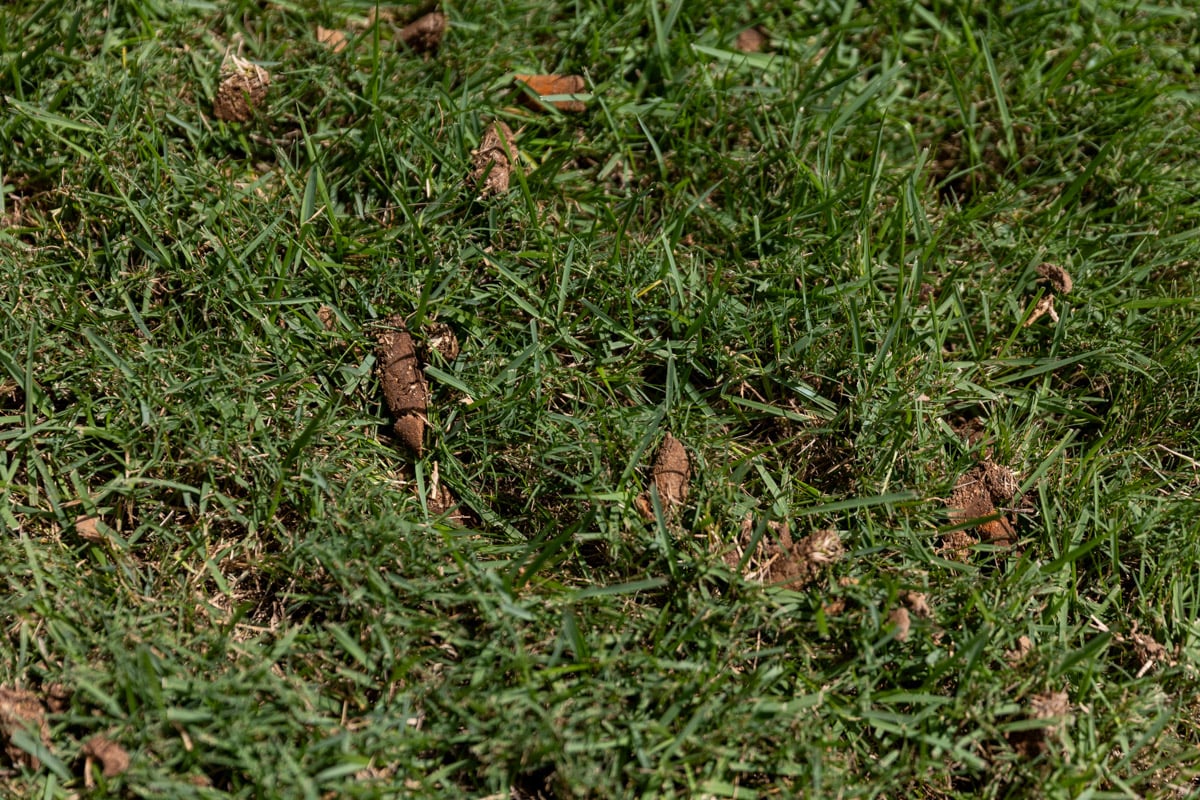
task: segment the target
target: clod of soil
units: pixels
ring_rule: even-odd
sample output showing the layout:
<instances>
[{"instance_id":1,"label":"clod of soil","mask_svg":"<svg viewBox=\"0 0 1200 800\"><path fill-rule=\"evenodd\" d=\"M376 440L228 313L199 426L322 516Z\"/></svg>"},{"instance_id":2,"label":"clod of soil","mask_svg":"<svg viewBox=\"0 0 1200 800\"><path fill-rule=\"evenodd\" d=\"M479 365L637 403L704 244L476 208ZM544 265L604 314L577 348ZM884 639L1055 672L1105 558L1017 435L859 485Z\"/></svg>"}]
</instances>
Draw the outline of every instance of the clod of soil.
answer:
<instances>
[{"instance_id":1,"label":"clod of soil","mask_svg":"<svg viewBox=\"0 0 1200 800\"><path fill-rule=\"evenodd\" d=\"M1040 277L1040 281L1045 283L1051 288L1053 292L1065 294L1072 290L1073 284L1071 277L1067 271L1059 266L1047 263L1043 263L1036 268Z\"/></svg>"},{"instance_id":2,"label":"clod of soil","mask_svg":"<svg viewBox=\"0 0 1200 800\"><path fill-rule=\"evenodd\" d=\"M40 760L22 749L12 742L12 737L19 731L24 730L48 747L50 746L49 729L42 701L33 693L25 690L0 688L0 742L10 763L15 766L25 766L33 770L40 769Z\"/></svg>"},{"instance_id":3,"label":"clod of soil","mask_svg":"<svg viewBox=\"0 0 1200 800\"><path fill-rule=\"evenodd\" d=\"M262 106L271 82L270 74L263 68L236 55L230 54L222 65L222 79L217 91L213 106L214 116L221 120L227 121L246 122L252 118L256 109Z\"/></svg>"},{"instance_id":4,"label":"clod of soil","mask_svg":"<svg viewBox=\"0 0 1200 800\"><path fill-rule=\"evenodd\" d=\"M346 36L342 31L334 29L328 29L317 25L316 30L316 37L318 42L328 47L335 53L340 53L345 49L347 42Z\"/></svg>"},{"instance_id":5,"label":"clod of soil","mask_svg":"<svg viewBox=\"0 0 1200 800\"><path fill-rule=\"evenodd\" d=\"M669 508L683 505L686 501L690 476L690 462L686 449L681 442L668 432L658 450L653 464L653 477L660 499L664 506Z\"/></svg>"},{"instance_id":6,"label":"clod of soil","mask_svg":"<svg viewBox=\"0 0 1200 800\"><path fill-rule=\"evenodd\" d=\"M402 317L395 315L384 320L385 330L378 336L376 354L378 376L388 409L395 418L394 430L404 445L419 456L423 451L423 441L430 395L425 377L418 363L416 349Z\"/></svg>"},{"instance_id":7,"label":"clod of soil","mask_svg":"<svg viewBox=\"0 0 1200 800\"><path fill-rule=\"evenodd\" d=\"M452 328L447 324L434 322L427 325L425 331L426 335L423 344L423 357L426 362L431 360L430 356L434 352L438 353L446 362L453 362L458 356L460 352L459 342Z\"/></svg>"},{"instance_id":8,"label":"clod of soil","mask_svg":"<svg viewBox=\"0 0 1200 800\"><path fill-rule=\"evenodd\" d=\"M996 516L998 512L996 506L1010 501L1016 488L1016 478L1012 471L986 460L973 468L960 478L947 503L952 521L959 523ZM1016 542L1016 533L1008 516L1001 516L979 523L975 528L984 542L1004 547L1010 546ZM963 543L959 536L951 546L949 535L943 539L943 548L962 549Z\"/></svg>"},{"instance_id":9,"label":"clod of soil","mask_svg":"<svg viewBox=\"0 0 1200 800\"><path fill-rule=\"evenodd\" d=\"M553 74L535 75L525 75L519 74L514 76L514 80L525 85L536 98L530 97L529 92L521 91L519 96L522 102L537 110L543 110L548 104L562 112L580 113L586 110L585 102L573 99L564 99L549 101L541 100L547 96L580 94L586 90L586 83L583 77L575 75L557 75Z\"/></svg>"},{"instance_id":10,"label":"clod of soil","mask_svg":"<svg viewBox=\"0 0 1200 800\"><path fill-rule=\"evenodd\" d=\"M1021 664L1034 650L1034 646L1032 640L1027 636L1022 635L1018 639L1016 647L1011 650L1005 652L1005 660L1010 666L1015 667Z\"/></svg>"},{"instance_id":11,"label":"clod of soil","mask_svg":"<svg viewBox=\"0 0 1200 800\"><path fill-rule=\"evenodd\" d=\"M740 32L737 37L735 43L735 48L742 53L755 53L760 52L765 49L769 42L768 36L758 27L751 27Z\"/></svg>"},{"instance_id":12,"label":"clod of soil","mask_svg":"<svg viewBox=\"0 0 1200 800\"><path fill-rule=\"evenodd\" d=\"M894 609L889 615L888 620L890 624L894 629L894 638L900 642L906 642L909 636L911 622L909 613L907 608L901 606Z\"/></svg>"},{"instance_id":13,"label":"clod of soil","mask_svg":"<svg viewBox=\"0 0 1200 800\"><path fill-rule=\"evenodd\" d=\"M1046 721L1041 727L1011 731L1007 736L1009 743L1018 754L1027 758L1034 758L1047 750L1049 738L1058 735L1070 721L1071 706L1067 692L1049 692L1031 697L1027 714L1027 719Z\"/></svg>"},{"instance_id":14,"label":"clod of soil","mask_svg":"<svg viewBox=\"0 0 1200 800\"><path fill-rule=\"evenodd\" d=\"M470 176L470 185L478 187L480 198L506 193L509 189L510 173L517 168L515 133L504 122L497 120L488 127L478 148L472 152L472 170Z\"/></svg>"},{"instance_id":15,"label":"clod of soil","mask_svg":"<svg viewBox=\"0 0 1200 800\"><path fill-rule=\"evenodd\" d=\"M80 752L90 761L94 759L100 763L104 777L109 778L119 776L128 770L131 762L128 752L118 744L101 735L96 735L87 741ZM90 777L90 763L86 773Z\"/></svg>"},{"instance_id":16,"label":"clod of soil","mask_svg":"<svg viewBox=\"0 0 1200 800\"><path fill-rule=\"evenodd\" d=\"M1047 294L1040 298L1035 306L1033 311L1029 317L1024 323L1024 327L1029 327L1035 322L1043 316L1048 316L1054 322L1058 322L1060 318L1054 307L1055 294Z\"/></svg>"},{"instance_id":17,"label":"clod of soil","mask_svg":"<svg viewBox=\"0 0 1200 800\"><path fill-rule=\"evenodd\" d=\"M327 331L333 331L337 325L337 320L335 311L329 305L321 305L317 312L317 316L323 327Z\"/></svg>"},{"instance_id":18,"label":"clod of soil","mask_svg":"<svg viewBox=\"0 0 1200 800\"><path fill-rule=\"evenodd\" d=\"M923 593L912 591L908 591L900 593L900 599L911 613L916 616L922 618L928 618L932 616L932 610L929 604L927 595Z\"/></svg>"},{"instance_id":19,"label":"clod of soil","mask_svg":"<svg viewBox=\"0 0 1200 800\"><path fill-rule=\"evenodd\" d=\"M95 516L78 516L74 523L74 527L77 534L86 541L93 544L103 544L108 540L99 529L99 519Z\"/></svg>"},{"instance_id":20,"label":"clod of soil","mask_svg":"<svg viewBox=\"0 0 1200 800\"><path fill-rule=\"evenodd\" d=\"M399 38L414 51L418 53L433 53L438 49L448 24L448 19L445 14L436 11L427 14L407 25L400 31Z\"/></svg>"},{"instance_id":21,"label":"clod of soil","mask_svg":"<svg viewBox=\"0 0 1200 800\"><path fill-rule=\"evenodd\" d=\"M837 562L844 554L845 550L837 531L821 530L793 542L788 525L769 520L768 527L775 540L771 543L766 535L761 538L753 554L747 559L743 574L746 578L766 583L786 585L793 589L801 588L816 579L827 566ZM736 570L753 538L754 526L752 516L746 515L735 548L725 554L725 562Z\"/></svg>"}]
</instances>

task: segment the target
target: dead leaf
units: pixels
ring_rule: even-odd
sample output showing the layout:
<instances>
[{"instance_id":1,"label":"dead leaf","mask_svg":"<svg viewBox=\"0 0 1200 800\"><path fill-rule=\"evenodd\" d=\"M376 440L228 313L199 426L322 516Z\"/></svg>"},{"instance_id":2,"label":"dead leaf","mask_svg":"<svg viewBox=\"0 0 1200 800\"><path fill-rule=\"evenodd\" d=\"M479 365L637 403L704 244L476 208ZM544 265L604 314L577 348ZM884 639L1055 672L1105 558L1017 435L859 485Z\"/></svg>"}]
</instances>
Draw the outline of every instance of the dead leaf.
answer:
<instances>
[{"instance_id":1,"label":"dead leaf","mask_svg":"<svg viewBox=\"0 0 1200 800\"><path fill-rule=\"evenodd\" d=\"M413 340L406 330L403 318L397 314L383 321L387 328L379 335L376 352L378 376L388 408L395 419L394 430L405 446L419 456L422 452L427 409L430 395L427 383L418 363Z\"/></svg>"},{"instance_id":2,"label":"dead leaf","mask_svg":"<svg viewBox=\"0 0 1200 800\"><path fill-rule=\"evenodd\" d=\"M117 743L101 735L96 735L87 741L80 752L89 760L94 759L99 761L105 778L110 778L118 776L128 770L131 760L127 751Z\"/></svg>"},{"instance_id":3,"label":"dead leaf","mask_svg":"<svg viewBox=\"0 0 1200 800\"><path fill-rule=\"evenodd\" d=\"M517 168L516 149L516 137L508 125L498 119L488 127L478 148L472 152L472 169L470 177L471 184L479 189L479 197L483 198L507 192L510 184L510 173Z\"/></svg>"},{"instance_id":4,"label":"dead leaf","mask_svg":"<svg viewBox=\"0 0 1200 800\"><path fill-rule=\"evenodd\" d=\"M316 37L318 42L328 47L335 53L341 53L345 48L348 40L342 31L334 29L328 29L317 25L316 30Z\"/></svg>"},{"instance_id":5,"label":"dead leaf","mask_svg":"<svg viewBox=\"0 0 1200 800\"><path fill-rule=\"evenodd\" d=\"M42 702L34 693L19 689L0 688L0 741L11 764L18 766L25 766L32 770L38 770L41 765L39 759L13 743L12 738L18 731L26 731L33 739L38 739L48 748L50 744L49 727Z\"/></svg>"},{"instance_id":6,"label":"dead leaf","mask_svg":"<svg viewBox=\"0 0 1200 800\"><path fill-rule=\"evenodd\" d=\"M448 19L445 14L436 11L427 14L407 25L400 31L399 38L414 51L418 53L436 53L448 24Z\"/></svg>"},{"instance_id":7,"label":"dead leaf","mask_svg":"<svg viewBox=\"0 0 1200 800\"><path fill-rule=\"evenodd\" d=\"M579 94L585 91L586 83L583 77L575 75L558 75L554 74L528 75L516 74L514 80L525 85L538 99L531 98L527 92L520 91L521 101L537 110L545 108L542 98L550 96ZM580 113L586 110L586 103L575 99L561 99L547 102L562 112Z\"/></svg>"},{"instance_id":8,"label":"dead leaf","mask_svg":"<svg viewBox=\"0 0 1200 800\"><path fill-rule=\"evenodd\" d=\"M735 42L735 48L742 53L755 53L763 51L769 42L769 38L762 29L756 26L744 30L739 33Z\"/></svg>"},{"instance_id":9,"label":"dead leaf","mask_svg":"<svg viewBox=\"0 0 1200 800\"><path fill-rule=\"evenodd\" d=\"M243 122L249 121L256 111L264 102L271 79L269 72L261 67L234 54L229 54L222 65L222 79L217 91L213 106L214 116L220 120Z\"/></svg>"}]
</instances>

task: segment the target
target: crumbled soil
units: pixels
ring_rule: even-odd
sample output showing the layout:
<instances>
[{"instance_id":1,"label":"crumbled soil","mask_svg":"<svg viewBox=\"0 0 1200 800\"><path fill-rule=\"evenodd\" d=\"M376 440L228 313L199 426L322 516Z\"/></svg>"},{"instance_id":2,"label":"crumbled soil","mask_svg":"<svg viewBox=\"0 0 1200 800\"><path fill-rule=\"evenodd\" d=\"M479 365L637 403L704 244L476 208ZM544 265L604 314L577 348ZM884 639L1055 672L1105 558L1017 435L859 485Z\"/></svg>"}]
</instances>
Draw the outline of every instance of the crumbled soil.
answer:
<instances>
[{"instance_id":1,"label":"crumbled soil","mask_svg":"<svg viewBox=\"0 0 1200 800\"><path fill-rule=\"evenodd\" d=\"M824 568L840 560L845 551L839 536L834 530L821 530L794 542L788 526L782 522L768 521L769 533L760 539L754 552L747 560L742 574L748 579L766 583L787 585L791 588L801 588L819 577ZM754 530L753 516L749 515L744 519L735 547L725 553L725 563L736 571L752 541Z\"/></svg>"},{"instance_id":2,"label":"crumbled soil","mask_svg":"<svg viewBox=\"0 0 1200 800\"><path fill-rule=\"evenodd\" d=\"M472 168L469 180L470 184L478 189L481 199L505 193L509 190L511 172L517 168L515 133L504 122L497 120L488 127L478 148L472 152Z\"/></svg>"},{"instance_id":3,"label":"crumbled soil","mask_svg":"<svg viewBox=\"0 0 1200 800\"><path fill-rule=\"evenodd\" d=\"M88 542L94 544L103 544L108 540L99 529L99 518L95 516L78 516L74 523L75 532L83 539Z\"/></svg>"},{"instance_id":4,"label":"crumbled soil","mask_svg":"<svg viewBox=\"0 0 1200 800\"><path fill-rule=\"evenodd\" d=\"M427 363L432 361L432 354L436 352L443 359L448 363L456 360L460 352L460 344L452 328L444 323L433 322L425 325L425 336L421 346L423 360Z\"/></svg>"},{"instance_id":5,"label":"crumbled soil","mask_svg":"<svg viewBox=\"0 0 1200 800\"><path fill-rule=\"evenodd\" d=\"M959 523L995 516L999 513L996 506L1006 504L1012 499L1018 484L1015 475L1011 470L986 460L973 468L960 478L947 502L952 522ZM1016 541L1015 528L1006 514L979 524L973 528L984 543L1005 547L1013 545ZM943 538L942 550L954 552L956 557L960 551L970 547L970 527L960 531L952 532ZM953 536L957 533L967 536Z\"/></svg>"},{"instance_id":6,"label":"crumbled soil","mask_svg":"<svg viewBox=\"0 0 1200 800\"><path fill-rule=\"evenodd\" d=\"M929 604L927 595L923 593L912 591L905 591L900 594L900 600L909 611L914 615L920 618L930 618L932 615L932 610Z\"/></svg>"},{"instance_id":7,"label":"crumbled soil","mask_svg":"<svg viewBox=\"0 0 1200 800\"><path fill-rule=\"evenodd\" d=\"M888 618L888 622L894 630L894 638L900 642L905 642L909 637L911 622L908 609L903 606L899 606L892 610Z\"/></svg>"},{"instance_id":8,"label":"crumbled soil","mask_svg":"<svg viewBox=\"0 0 1200 800\"><path fill-rule=\"evenodd\" d=\"M662 503L667 507L674 507L682 505L686 502L690 475L690 461L685 447L681 442L668 432L658 450L653 464L653 478Z\"/></svg>"},{"instance_id":9,"label":"crumbled soil","mask_svg":"<svg viewBox=\"0 0 1200 800\"><path fill-rule=\"evenodd\" d=\"M317 312L317 316L323 327L327 331L333 331L337 326L337 321L336 314L332 307L325 305L321 305Z\"/></svg>"},{"instance_id":10,"label":"crumbled soil","mask_svg":"<svg viewBox=\"0 0 1200 800\"><path fill-rule=\"evenodd\" d=\"M102 735L96 735L87 741L82 748L82 754L89 762L88 767L85 771L85 781L90 781L91 774L90 763L93 759L100 762L103 777L110 778L118 776L129 770L131 760L127 751L117 743Z\"/></svg>"},{"instance_id":11,"label":"crumbled soil","mask_svg":"<svg viewBox=\"0 0 1200 800\"><path fill-rule=\"evenodd\" d=\"M316 37L318 42L326 46L335 53L340 53L345 49L347 42L346 36L342 31L334 29L328 29L317 25L316 30Z\"/></svg>"},{"instance_id":12,"label":"crumbled soil","mask_svg":"<svg viewBox=\"0 0 1200 800\"><path fill-rule=\"evenodd\" d=\"M1067 692L1049 692L1031 697L1026 717L1031 720L1044 720L1045 724L1041 727L1012 731L1006 736L1010 745L1021 757L1033 758L1045 752L1048 748L1049 740L1060 733L1069 722L1071 708Z\"/></svg>"},{"instance_id":13,"label":"crumbled soil","mask_svg":"<svg viewBox=\"0 0 1200 800\"><path fill-rule=\"evenodd\" d=\"M399 38L415 52L424 54L437 52L448 25L448 17L444 14L436 11L427 14L407 25L400 31Z\"/></svg>"},{"instance_id":14,"label":"crumbled soil","mask_svg":"<svg viewBox=\"0 0 1200 800\"><path fill-rule=\"evenodd\" d=\"M12 743L12 737L18 730L25 730L35 738L39 738L48 748L50 744L49 729L44 706L37 695L25 690L4 688L0 688L0 742L10 763L15 766L25 766L33 770L40 769L40 760Z\"/></svg>"},{"instance_id":15,"label":"crumbled soil","mask_svg":"<svg viewBox=\"0 0 1200 800\"><path fill-rule=\"evenodd\" d=\"M1068 272L1061 267L1053 264L1043 263L1036 268L1041 281L1048 285L1054 292L1065 294L1071 292L1073 286L1073 282Z\"/></svg>"},{"instance_id":16,"label":"crumbled soil","mask_svg":"<svg viewBox=\"0 0 1200 800\"><path fill-rule=\"evenodd\" d=\"M586 110L586 104L581 101L573 99L564 99L545 102L541 98L554 95L580 94L586 90L586 83L583 77L576 75L558 75L554 74L532 75L514 75L514 80L526 86L535 97L531 97L530 93L522 90L518 95L521 102L536 110L543 110L550 105L562 112L580 113Z\"/></svg>"},{"instance_id":17,"label":"crumbled soil","mask_svg":"<svg viewBox=\"0 0 1200 800\"><path fill-rule=\"evenodd\" d=\"M735 48L742 53L755 53L763 51L769 43L769 38L765 32L759 27L751 27L740 32L737 37L735 43Z\"/></svg>"},{"instance_id":18,"label":"crumbled soil","mask_svg":"<svg viewBox=\"0 0 1200 800\"><path fill-rule=\"evenodd\" d=\"M271 82L271 76L265 69L235 55L230 54L222 65L222 78L214 101L213 112L215 117L224 121L246 122L253 118L255 111L263 105Z\"/></svg>"},{"instance_id":19,"label":"crumbled soil","mask_svg":"<svg viewBox=\"0 0 1200 800\"><path fill-rule=\"evenodd\" d=\"M1005 652L1005 661L1012 667L1019 666L1034 650L1034 646L1032 641L1028 636L1022 635L1018 640L1015 648Z\"/></svg>"},{"instance_id":20,"label":"crumbled soil","mask_svg":"<svg viewBox=\"0 0 1200 800\"><path fill-rule=\"evenodd\" d=\"M403 444L411 451L419 455L423 452L423 441L430 395L426 380L418 362L415 346L402 317L395 315L384 320L385 330L378 336L376 353L378 376L388 409L395 419L394 429Z\"/></svg>"}]
</instances>

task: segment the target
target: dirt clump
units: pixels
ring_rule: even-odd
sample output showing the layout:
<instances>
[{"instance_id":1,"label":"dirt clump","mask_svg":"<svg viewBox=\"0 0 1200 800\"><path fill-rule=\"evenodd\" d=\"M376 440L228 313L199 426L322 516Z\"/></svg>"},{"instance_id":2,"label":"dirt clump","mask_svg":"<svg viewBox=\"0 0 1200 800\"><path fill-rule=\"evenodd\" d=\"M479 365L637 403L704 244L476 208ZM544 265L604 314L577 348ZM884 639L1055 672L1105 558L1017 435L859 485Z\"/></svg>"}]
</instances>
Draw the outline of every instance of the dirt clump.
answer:
<instances>
[{"instance_id":1,"label":"dirt clump","mask_svg":"<svg viewBox=\"0 0 1200 800\"><path fill-rule=\"evenodd\" d=\"M572 113L580 113L586 111L586 104L582 101L571 98L546 101L542 99L551 96L580 94L586 90L586 83L583 77L576 75L559 75L553 74L531 75L518 74L513 77L515 81L528 87L529 91L519 91L520 101L535 110L543 110L549 105L560 111Z\"/></svg>"},{"instance_id":2,"label":"dirt clump","mask_svg":"<svg viewBox=\"0 0 1200 800\"><path fill-rule=\"evenodd\" d=\"M788 526L783 522L768 521L767 526L775 541L770 541L763 535L749 557L745 557L753 541L754 528L753 517L749 514L743 521L735 547L725 554L726 564L736 570L745 558L744 577L764 583L784 585L794 589L802 588L820 576L824 569L840 560L846 551L837 532L832 530L819 530L797 541L793 540Z\"/></svg>"},{"instance_id":3,"label":"dirt clump","mask_svg":"<svg viewBox=\"0 0 1200 800\"><path fill-rule=\"evenodd\" d=\"M763 51L769 43L769 38L763 30L757 26L745 29L738 34L735 41L735 47L739 52L746 53L757 53Z\"/></svg>"},{"instance_id":4,"label":"dirt clump","mask_svg":"<svg viewBox=\"0 0 1200 800\"><path fill-rule=\"evenodd\" d=\"M898 606L889 613L888 620L894 631L894 637L896 641L903 642L907 641L909 637L911 622L909 612L907 608L903 606Z\"/></svg>"},{"instance_id":5,"label":"dirt clump","mask_svg":"<svg viewBox=\"0 0 1200 800\"><path fill-rule=\"evenodd\" d=\"M439 47L444 34L448 26L448 17L443 13L435 11L426 14L402 28L399 34L399 38L416 53L435 53Z\"/></svg>"},{"instance_id":6,"label":"dirt clump","mask_svg":"<svg viewBox=\"0 0 1200 800\"><path fill-rule=\"evenodd\" d=\"M26 731L33 739L39 739L46 747L50 746L49 729L45 709L40 699L34 693L20 689L0 688L0 742L10 763L15 766L25 766L34 771L40 768L40 760L14 743L12 738L20 731Z\"/></svg>"},{"instance_id":7,"label":"dirt clump","mask_svg":"<svg viewBox=\"0 0 1200 800\"><path fill-rule=\"evenodd\" d=\"M1038 283L1046 287L1047 293L1039 299L1029 317L1023 325L1027 328L1043 316L1048 316L1051 321L1057 323L1060 318L1054 307L1056 295L1069 293L1073 287L1072 278L1066 270L1059 266L1047 263L1038 266L1037 271L1039 276Z\"/></svg>"},{"instance_id":8,"label":"dirt clump","mask_svg":"<svg viewBox=\"0 0 1200 800\"><path fill-rule=\"evenodd\" d=\"M460 345L457 337L451 327L445 323L433 322L425 326L425 336L421 346L421 357L428 364L432 359L432 354L436 353L448 363L455 361L460 353Z\"/></svg>"},{"instance_id":9,"label":"dirt clump","mask_svg":"<svg viewBox=\"0 0 1200 800\"><path fill-rule=\"evenodd\" d=\"M221 81L218 87L213 106L214 116L218 119L230 122L246 122L253 118L255 111L263 105L271 82L270 73L261 67L233 53L226 57L221 70Z\"/></svg>"},{"instance_id":10,"label":"dirt clump","mask_svg":"<svg viewBox=\"0 0 1200 800\"><path fill-rule=\"evenodd\" d=\"M430 393L424 374L419 365L413 340L401 316L395 315L383 320L384 329L378 336L376 354L378 376L388 409L394 417L394 431L404 445L418 456L422 454Z\"/></svg>"},{"instance_id":11,"label":"dirt clump","mask_svg":"<svg viewBox=\"0 0 1200 800\"><path fill-rule=\"evenodd\" d=\"M481 199L505 193L509 190L511 172L517 168L516 147L516 136L508 125L502 121L496 120L486 130L478 148L471 153L472 166L469 181L472 186L477 187Z\"/></svg>"},{"instance_id":12,"label":"dirt clump","mask_svg":"<svg viewBox=\"0 0 1200 800\"><path fill-rule=\"evenodd\" d=\"M664 511L668 513L678 512L685 503L688 495L691 467L687 450L681 442L668 432L655 455L652 470L654 484ZM643 493L637 498L636 505L642 516L648 520L653 520L655 516L651 495L648 491Z\"/></svg>"},{"instance_id":13,"label":"dirt clump","mask_svg":"<svg viewBox=\"0 0 1200 800\"><path fill-rule=\"evenodd\" d=\"M1036 695L1030 699L1026 716L1028 720L1045 722L1041 726L1016 730L1009 732L1007 738L1010 745L1017 754L1026 758L1033 758L1047 751L1050 738L1060 734L1069 722L1071 708L1067 692L1048 692L1043 694Z\"/></svg>"},{"instance_id":14,"label":"dirt clump","mask_svg":"<svg viewBox=\"0 0 1200 800\"><path fill-rule=\"evenodd\" d=\"M316 38L318 42L326 46L335 53L339 53L343 51L347 44L347 39L345 34L341 30L333 29L328 29L317 25L315 30Z\"/></svg>"},{"instance_id":15,"label":"dirt clump","mask_svg":"<svg viewBox=\"0 0 1200 800\"><path fill-rule=\"evenodd\" d=\"M128 753L122 746L102 735L95 735L84 744L81 752L87 760L85 771L85 781L89 782L90 788L91 774L91 762L97 760L100 764L103 776L109 778L118 776L129 770L131 759Z\"/></svg>"},{"instance_id":16,"label":"dirt clump","mask_svg":"<svg viewBox=\"0 0 1200 800\"><path fill-rule=\"evenodd\" d=\"M1034 645L1032 641L1028 636L1023 635L1019 637L1015 648L1005 652L1005 661L1012 667L1019 666L1034 650Z\"/></svg>"},{"instance_id":17,"label":"dirt clump","mask_svg":"<svg viewBox=\"0 0 1200 800\"><path fill-rule=\"evenodd\" d=\"M932 617L932 609L929 604L927 595L916 591L906 591L901 593L899 598L906 608L914 615L920 618L928 618Z\"/></svg>"},{"instance_id":18,"label":"dirt clump","mask_svg":"<svg viewBox=\"0 0 1200 800\"><path fill-rule=\"evenodd\" d=\"M973 528L985 543L1005 547L1016 544L1016 532L1008 516L999 513L996 506L1008 503L1015 493L1018 484L1014 473L1007 468L989 461L978 464L959 479L947 503L950 510L951 521L962 526L962 530L952 532L943 537L942 549L957 555L974 543L968 531ZM974 525L965 524L976 520L984 520ZM967 535L951 536L956 533Z\"/></svg>"}]
</instances>

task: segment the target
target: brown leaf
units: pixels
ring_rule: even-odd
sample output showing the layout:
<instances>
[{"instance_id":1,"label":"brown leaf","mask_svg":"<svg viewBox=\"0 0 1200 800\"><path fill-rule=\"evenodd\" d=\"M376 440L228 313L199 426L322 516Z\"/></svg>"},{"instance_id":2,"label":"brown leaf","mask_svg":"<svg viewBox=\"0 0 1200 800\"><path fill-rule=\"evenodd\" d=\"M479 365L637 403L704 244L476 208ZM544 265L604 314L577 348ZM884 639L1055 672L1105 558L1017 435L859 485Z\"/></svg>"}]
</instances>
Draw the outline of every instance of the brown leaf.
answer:
<instances>
[{"instance_id":1,"label":"brown leaf","mask_svg":"<svg viewBox=\"0 0 1200 800\"><path fill-rule=\"evenodd\" d=\"M516 137L508 125L498 119L488 127L478 148L472 152L472 168L470 179L472 185L478 187L481 199L508 191L510 180L510 173L517 168L516 149Z\"/></svg>"},{"instance_id":2,"label":"brown leaf","mask_svg":"<svg viewBox=\"0 0 1200 800\"><path fill-rule=\"evenodd\" d=\"M1040 282L1047 284L1054 293L1065 294L1071 292L1073 285L1071 277L1067 271L1061 267L1053 264L1043 263L1037 267Z\"/></svg>"},{"instance_id":3,"label":"brown leaf","mask_svg":"<svg viewBox=\"0 0 1200 800\"><path fill-rule=\"evenodd\" d=\"M217 91L213 106L214 116L220 120L243 122L249 121L257 108L263 104L271 81L270 73L259 66L237 56L230 54L222 65L222 79Z\"/></svg>"},{"instance_id":4,"label":"brown leaf","mask_svg":"<svg viewBox=\"0 0 1200 800\"><path fill-rule=\"evenodd\" d=\"M400 31L399 38L414 51L418 53L434 53L438 48L448 24L448 19L445 14L436 11L427 14L407 25Z\"/></svg>"},{"instance_id":5,"label":"brown leaf","mask_svg":"<svg viewBox=\"0 0 1200 800\"><path fill-rule=\"evenodd\" d=\"M48 747L50 746L49 729L42 703L36 695L26 690L16 689L0 688L0 741L9 760L15 766L25 766L33 770L39 769L41 765L38 758L30 754L12 742L12 737L19 731L24 730Z\"/></svg>"},{"instance_id":6,"label":"brown leaf","mask_svg":"<svg viewBox=\"0 0 1200 800\"><path fill-rule=\"evenodd\" d=\"M740 32L737 37L735 43L735 48L742 53L755 53L760 52L765 49L769 42L768 36L758 27L751 27Z\"/></svg>"},{"instance_id":7,"label":"brown leaf","mask_svg":"<svg viewBox=\"0 0 1200 800\"><path fill-rule=\"evenodd\" d=\"M316 37L318 42L327 46L335 53L340 53L345 49L347 42L346 36L342 31L334 29L328 29L317 25L316 30Z\"/></svg>"},{"instance_id":8,"label":"brown leaf","mask_svg":"<svg viewBox=\"0 0 1200 800\"><path fill-rule=\"evenodd\" d=\"M118 744L101 735L96 735L87 741L82 749L82 753L86 758L99 760L103 775L108 778L119 776L129 769L131 760L127 751Z\"/></svg>"},{"instance_id":9,"label":"brown leaf","mask_svg":"<svg viewBox=\"0 0 1200 800\"><path fill-rule=\"evenodd\" d=\"M423 440L429 397L428 385L417 361L416 351L411 337L405 329L403 318L397 315L384 320L384 324L390 328L379 335L376 353L378 375L388 409L395 418L394 430L405 446L419 456L423 450Z\"/></svg>"},{"instance_id":10,"label":"brown leaf","mask_svg":"<svg viewBox=\"0 0 1200 800\"><path fill-rule=\"evenodd\" d=\"M540 99L548 96L578 94L585 91L586 83L583 77L575 75L564 76L555 74L527 75L518 74L513 77L517 82L525 85L538 99L531 98L528 93L522 91L520 95L524 103L536 109L543 109L546 105ZM562 112L580 113L586 110L585 102L573 99L562 99L547 102Z\"/></svg>"}]
</instances>

